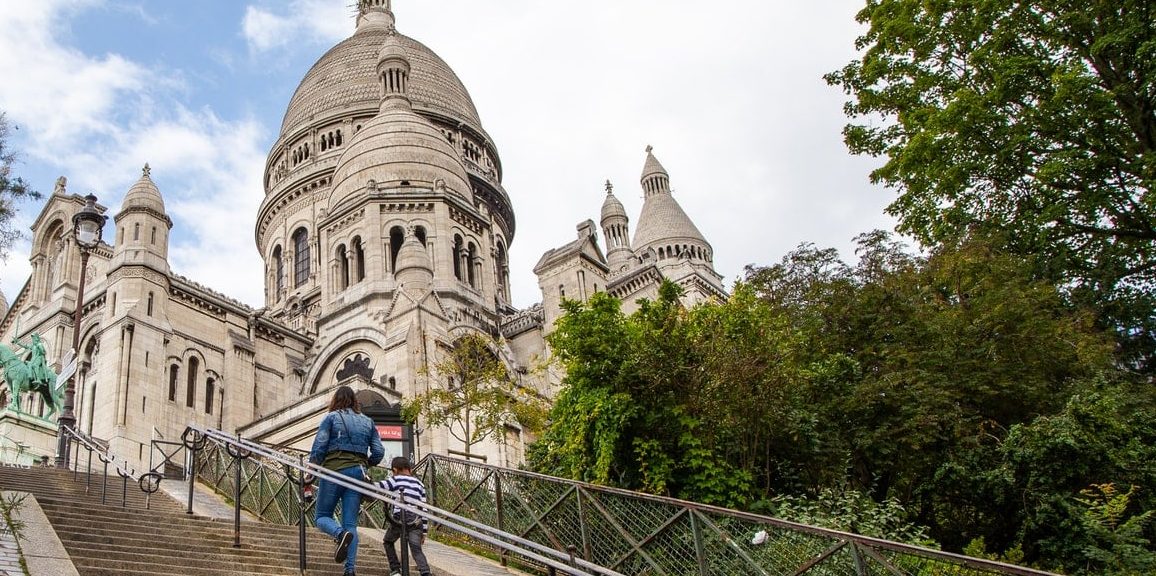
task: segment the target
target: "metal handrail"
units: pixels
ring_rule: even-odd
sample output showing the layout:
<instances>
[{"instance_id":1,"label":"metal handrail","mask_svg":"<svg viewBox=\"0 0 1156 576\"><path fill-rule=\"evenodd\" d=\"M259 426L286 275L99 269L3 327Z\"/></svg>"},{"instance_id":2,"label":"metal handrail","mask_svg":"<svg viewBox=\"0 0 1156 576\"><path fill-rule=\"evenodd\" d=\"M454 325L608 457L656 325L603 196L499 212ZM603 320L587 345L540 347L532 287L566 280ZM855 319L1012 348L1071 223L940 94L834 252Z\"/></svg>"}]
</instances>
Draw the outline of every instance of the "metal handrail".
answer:
<instances>
[{"instance_id":1,"label":"metal handrail","mask_svg":"<svg viewBox=\"0 0 1156 576\"><path fill-rule=\"evenodd\" d=\"M821 563L840 549L849 547L854 555L860 551L885 566L892 574L905 574L900 569L892 566L876 551L882 551L951 565L961 569L972 569L986 573L1020 576L1056 576L1049 572L851 533L793 522L775 518L676 499L558 478L521 470L516 470L440 455L430 455L422 461L427 466L435 466L444 474L447 468L459 467L479 472L470 479L482 478L475 484L471 482L463 486L463 504L472 495L487 489L485 483L492 478L499 478L494 496L498 507L502 506L502 486L512 479L528 480L563 487L578 500L578 506L588 505L592 514L607 514L607 509L598 507L599 496L612 498L635 505L634 512L641 517L644 511L655 511L654 515L666 518L665 526L671 525L679 518L701 519L718 529L717 522L707 517L740 521L751 526L816 537L828 542L826 551L798 568L802 573ZM700 541L696 547L696 562L702 567L712 563ZM646 543L641 538L627 554L647 555ZM728 535L724 534L730 550L743 554ZM588 527L580 525L575 532L586 535ZM544 519L551 511L534 509ZM567 496L563 496L551 501L554 508ZM585 523L579 511L577 522ZM500 508L497 512L500 519L503 512ZM651 534L647 539L654 539L657 534ZM448 505L442 496L442 506ZM758 564L748 557L751 564ZM663 570L655 574L667 574Z\"/></svg>"},{"instance_id":2,"label":"metal handrail","mask_svg":"<svg viewBox=\"0 0 1156 576\"><path fill-rule=\"evenodd\" d=\"M186 436L190 431L225 447L233 456L244 457L256 455L279 464L287 470L296 470L300 475L309 474L359 492L362 496L389 503L399 509L415 513L510 553L525 557L548 567L552 571L558 571L575 576L626 576L619 572L575 557L570 552L563 552L524 538L497 529L430 504L417 504L374 484L355 480L327 469L312 465L303 465L301 461L264 445L213 429L190 425L186 430ZM236 498L236 505L240 506L240 499Z\"/></svg>"},{"instance_id":3,"label":"metal handrail","mask_svg":"<svg viewBox=\"0 0 1156 576\"><path fill-rule=\"evenodd\" d=\"M159 489L159 475L149 473L138 475L127 459L118 456L102 446L91 436L73 427L62 425L59 432L70 438L68 445L75 448L77 457L70 460L78 464L79 449L83 448L88 451L86 475L86 490L91 487L92 473L92 458L94 453L103 464L101 504L106 504L109 465L114 464L114 470L122 480L122 508L127 506L127 484L130 479L145 493L145 505L148 510L151 506L151 495ZM80 466L76 465L72 469L74 480L80 471Z\"/></svg>"}]
</instances>

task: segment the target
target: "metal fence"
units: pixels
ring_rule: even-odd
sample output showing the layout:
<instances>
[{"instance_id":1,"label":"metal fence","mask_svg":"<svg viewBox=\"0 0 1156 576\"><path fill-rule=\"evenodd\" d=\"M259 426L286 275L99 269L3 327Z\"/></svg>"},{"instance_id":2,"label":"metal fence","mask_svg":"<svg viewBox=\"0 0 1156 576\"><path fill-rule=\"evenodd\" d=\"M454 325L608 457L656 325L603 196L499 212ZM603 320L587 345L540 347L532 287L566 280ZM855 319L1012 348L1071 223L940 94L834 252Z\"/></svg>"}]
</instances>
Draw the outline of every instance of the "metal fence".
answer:
<instances>
[{"instance_id":1,"label":"metal fence","mask_svg":"<svg viewBox=\"0 0 1156 576\"><path fill-rule=\"evenodd\" d=\"M569 574L577 576L626 576L618 572L593 564L560 549L496 529L491 525L444 509L431 502L425 505L416 504L373 484L358 481L324 469L306 467L301 455L224 434L219 431L189 426L185 434L185 441L192 453L192 468L200 480L231 501L235 508L234 539L239 546L241 535L240 513L242 508L268 522L295 525L301 528L299 543L301 570L305 570L305 525L313 519L306 512L311 505L302 498L301 478L307 472L361 493L363 503L361 525L382 528L387 521L384 507L388 505L426 516L433 526L444 528L527 565L541 566L547 574ZM403 550L403 575L409 567ZM192 489L190 485L189 511L192 511Z\"/></svg>"},{"instance_id":2,"label":"metal fence","mask_svg":"<svg viewBox=\"0 0 1156 576\"><path fill-rule=\"evenodd\" d=\"M799 524L742 512L593 485L430 454L419 463L416 472L424 477L432 500L441 508L559 550L572 550L587 561L632 576L846 576L977 576L1000 575L1044 576L1052 573Z\"/></svg>"},{"instance_id":3,"label":"metal fence","mask_svg":"<svg viewBox=\"0 0 1156 576\"><path fill-rule=\"evenodd\" d=\"M415 466L415 473L425 481L432 510L496 530L628 576L987 576L996 575L1055 576L1046 572L710 506L566 480L430 454ZM286 462L302 463L302 454L284 449L280 459L238 457L229 444L210 442L199 449L194 465L198 477L231 501L239 493L242 508L268 522L292 525L313 522L312 504L300 499L300 469ZM549 567L511 551L503 543L452 520L441 522L431 514L431 529L450 539L457 539L523 569L549 574ZM362 509L361 526L386 528L386 508L378 500Z\"/></svg>"}]
</instances>

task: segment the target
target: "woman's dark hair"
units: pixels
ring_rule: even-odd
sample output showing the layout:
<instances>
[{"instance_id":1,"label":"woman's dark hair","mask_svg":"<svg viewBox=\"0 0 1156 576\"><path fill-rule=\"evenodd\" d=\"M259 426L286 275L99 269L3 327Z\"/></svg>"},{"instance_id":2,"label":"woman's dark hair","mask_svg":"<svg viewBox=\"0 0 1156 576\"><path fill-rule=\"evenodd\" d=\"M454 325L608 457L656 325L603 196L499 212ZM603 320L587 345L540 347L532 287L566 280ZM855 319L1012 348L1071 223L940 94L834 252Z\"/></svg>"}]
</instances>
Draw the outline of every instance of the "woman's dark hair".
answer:
<instances>
[{"instance_id":1,"label":"woman's dark hair","mask_svg":"<svg viewBox=\"0 0 1156 576\"><path fill-rule=\"evenodd\" d=\"M353 390L349 386L343 385L336 389L327 409L331 412L346 409L350 409L356 413L361 413L361 407Z\"/></svg>"}]
</instances>

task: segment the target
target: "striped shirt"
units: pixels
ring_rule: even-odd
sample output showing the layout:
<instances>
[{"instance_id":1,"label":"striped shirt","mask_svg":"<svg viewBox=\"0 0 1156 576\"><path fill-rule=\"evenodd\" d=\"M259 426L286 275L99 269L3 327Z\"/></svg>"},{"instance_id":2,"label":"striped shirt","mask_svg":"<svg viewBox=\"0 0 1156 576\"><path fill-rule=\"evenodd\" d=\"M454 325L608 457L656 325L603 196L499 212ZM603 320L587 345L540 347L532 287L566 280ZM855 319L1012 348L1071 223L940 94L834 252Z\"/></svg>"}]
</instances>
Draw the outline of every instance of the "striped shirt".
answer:
<instances>
[{"instance_id":1,"label":"striped shirt","mask_svg":"<svg viewBox=\"0 0 1156 576\"><path fill-rule=\"evenodd\" d=\"M409 503L419 502L423 504L427 503L425 487L421 480L411 475L397 474L378 482L378 486L386 490L399 493ZM403 518L402 510L394 505L392 514L395 519ZM421 519L423 533L428 532L428 524L424 515ZM424 509L423 505L418 507Z\"/></svg>"}]
</instances>

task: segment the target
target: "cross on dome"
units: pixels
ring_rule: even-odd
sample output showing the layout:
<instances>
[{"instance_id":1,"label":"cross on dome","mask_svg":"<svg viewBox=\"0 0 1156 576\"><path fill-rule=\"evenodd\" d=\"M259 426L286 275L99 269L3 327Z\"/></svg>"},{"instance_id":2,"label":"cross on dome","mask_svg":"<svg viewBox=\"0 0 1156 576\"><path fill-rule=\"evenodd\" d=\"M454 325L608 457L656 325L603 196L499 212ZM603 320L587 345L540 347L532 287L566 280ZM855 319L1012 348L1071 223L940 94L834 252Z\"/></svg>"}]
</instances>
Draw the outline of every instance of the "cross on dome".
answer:
<instances>
[{"instance_id":1,"label":"cross on dome","mask_svg":"<svg viewBox=\"0 0 1156 576\"><path fill-rule=\"evenodd\" d=\"M610 180L608 179L605 184L605 188L608 195L612 194L613 192L613 186Z\"/></svg>"}]
</instances>

